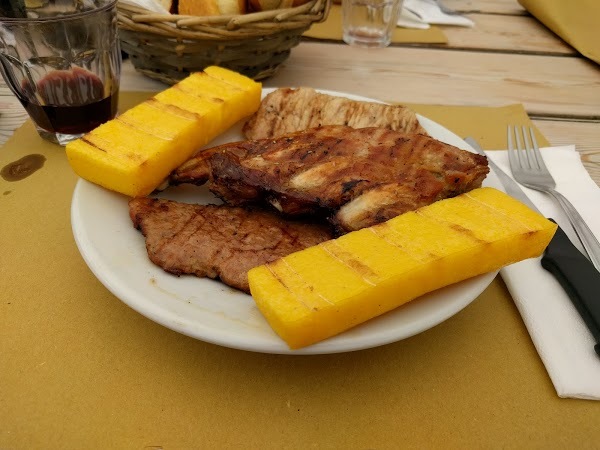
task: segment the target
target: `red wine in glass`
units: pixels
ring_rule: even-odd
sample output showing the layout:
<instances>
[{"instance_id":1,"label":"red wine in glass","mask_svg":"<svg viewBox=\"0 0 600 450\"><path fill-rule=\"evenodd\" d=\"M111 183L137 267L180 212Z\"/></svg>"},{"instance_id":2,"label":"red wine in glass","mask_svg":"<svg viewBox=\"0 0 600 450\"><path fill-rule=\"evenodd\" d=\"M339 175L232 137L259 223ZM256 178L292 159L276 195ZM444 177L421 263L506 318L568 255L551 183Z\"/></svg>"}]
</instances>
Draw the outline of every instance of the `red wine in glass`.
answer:
<instances>
[{"instance_id":1,"label":"red wine in glass","mask_svg":"<svg viewBox=\"0 0 600 450\"><path fill-rule=\"evenodd\" d=\"M25 81L22 86L23 91L26 95L21 97L21 102L37 126L51 133L57 133L71 135L76 135L88 132L103 123L115 117L117 111L118 93L116 89L105 96L103 83L98 76L84 69L76 67L70 70L57 70L49 73L37 83L36 89L33 89L29 82Z\"/></svg>"}]
</instances>

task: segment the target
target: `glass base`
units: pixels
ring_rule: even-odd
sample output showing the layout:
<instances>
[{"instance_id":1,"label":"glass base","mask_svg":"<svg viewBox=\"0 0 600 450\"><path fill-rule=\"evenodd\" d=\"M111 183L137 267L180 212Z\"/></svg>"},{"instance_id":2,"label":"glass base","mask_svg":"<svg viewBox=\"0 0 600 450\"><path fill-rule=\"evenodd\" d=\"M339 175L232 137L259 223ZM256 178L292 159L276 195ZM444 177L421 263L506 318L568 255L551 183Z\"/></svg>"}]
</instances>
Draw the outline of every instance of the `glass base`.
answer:
<instances>
[{"instance_id":1,"label":"glass base","mask_svg":"<svg viewBox=\"0 0 600 450\"><path fill-rule=\"evenodd\" d=\"M43 129L36 126L37 131L40 136L44 139L59 145L64 146L70 142L84 136L85 133L77 134L70 134L54 133Z\"/></svg>"},{"instance_id":2,"label":"glass base","mask_svg":"<svg viewBox=\"0 0 600 450\"><path fill-rule=\"evenodd\" d=\"M343 34L343 41L349 45L353 46L369 48L383 48L389 46L391 42L391 38L387 38L382 35L376 35L361 33L353 33L347 32Z\"/></svg>"}]
</instances>

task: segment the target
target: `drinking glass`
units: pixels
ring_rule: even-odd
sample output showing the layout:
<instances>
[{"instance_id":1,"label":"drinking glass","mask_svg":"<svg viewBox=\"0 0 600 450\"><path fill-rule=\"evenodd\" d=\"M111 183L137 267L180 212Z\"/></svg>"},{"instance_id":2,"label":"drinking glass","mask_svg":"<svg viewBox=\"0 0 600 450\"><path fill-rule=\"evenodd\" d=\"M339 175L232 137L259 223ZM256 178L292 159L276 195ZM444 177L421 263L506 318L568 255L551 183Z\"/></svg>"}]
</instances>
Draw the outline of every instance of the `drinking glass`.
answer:
<instances>
[{"instance_id":1,"label":"drinking glass","mask_svg":"<svg viewBox=\"0 0 600 450\"><path fill-rule=\"evenodd\" d=\"M0 6L0 71L7 85L25 108L35 125L40 136L50 141L63 145L81 136L104 122L116 117L121 67L121 55L117 29L116 6L117 0L13 0Z\"/></svg>"},{"instance_id":2,"label":"drinking glass","mask_svg":"<svg viewBox=\"0 0 600 450\"><path fill-rule=\"evenodd\" d=\"M347 43L351 45L366 47L385 47L389 45L391 41L393 31L397 25L398 18L403 4L403 0L342 0L343 30L343 40Z\"/></svg>"}]
</instances>

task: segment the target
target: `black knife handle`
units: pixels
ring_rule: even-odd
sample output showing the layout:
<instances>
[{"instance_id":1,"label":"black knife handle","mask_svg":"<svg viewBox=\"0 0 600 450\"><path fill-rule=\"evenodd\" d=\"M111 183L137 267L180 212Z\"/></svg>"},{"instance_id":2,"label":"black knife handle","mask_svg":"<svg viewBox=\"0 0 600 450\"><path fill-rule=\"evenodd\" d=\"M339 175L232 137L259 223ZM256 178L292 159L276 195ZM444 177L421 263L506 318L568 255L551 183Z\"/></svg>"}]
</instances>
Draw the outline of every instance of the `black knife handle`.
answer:
<instances>
[{"instance_id":1,"label":"black knife handle","mask_svg":"<svg viewBox=\"0 0 600 450\"><path fill-rule=\"evenodd\" d=\"M541 261L542 266L554 275L568 295L596 341L595 351L600 357L600 273L593 265L572 243L562 229L558 227L554 236L549 244Z\"/></svg>"}]
</instances>

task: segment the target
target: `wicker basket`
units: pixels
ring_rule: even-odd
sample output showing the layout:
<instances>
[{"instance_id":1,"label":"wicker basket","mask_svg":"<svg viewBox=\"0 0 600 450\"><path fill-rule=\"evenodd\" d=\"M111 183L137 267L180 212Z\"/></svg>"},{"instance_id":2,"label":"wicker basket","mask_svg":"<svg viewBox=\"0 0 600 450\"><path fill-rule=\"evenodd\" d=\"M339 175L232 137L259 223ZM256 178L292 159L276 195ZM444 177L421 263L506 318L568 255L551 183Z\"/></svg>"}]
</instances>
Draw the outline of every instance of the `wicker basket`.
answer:
<instances>
[{"instance_id":1,"label":"wicker basket","mask_svg":"<svg viewBox=\"0 0 600 450\"><path fill-rule=\"evenodd\" d=\"M288 58L292 47L298 44L302 35L313 23L323 21L329 12L330 0L313 0L298 7L231 16L217 16L205 17L158 14L130 4L119 2L118 7L118 23L122 50L128 54L135 68L145 75L169 84L174 84L192 72L199 71L210 65L218 65L241 73L256 80L264 79L275 74L280 64Z\"/></svg>"}]
</instances>

